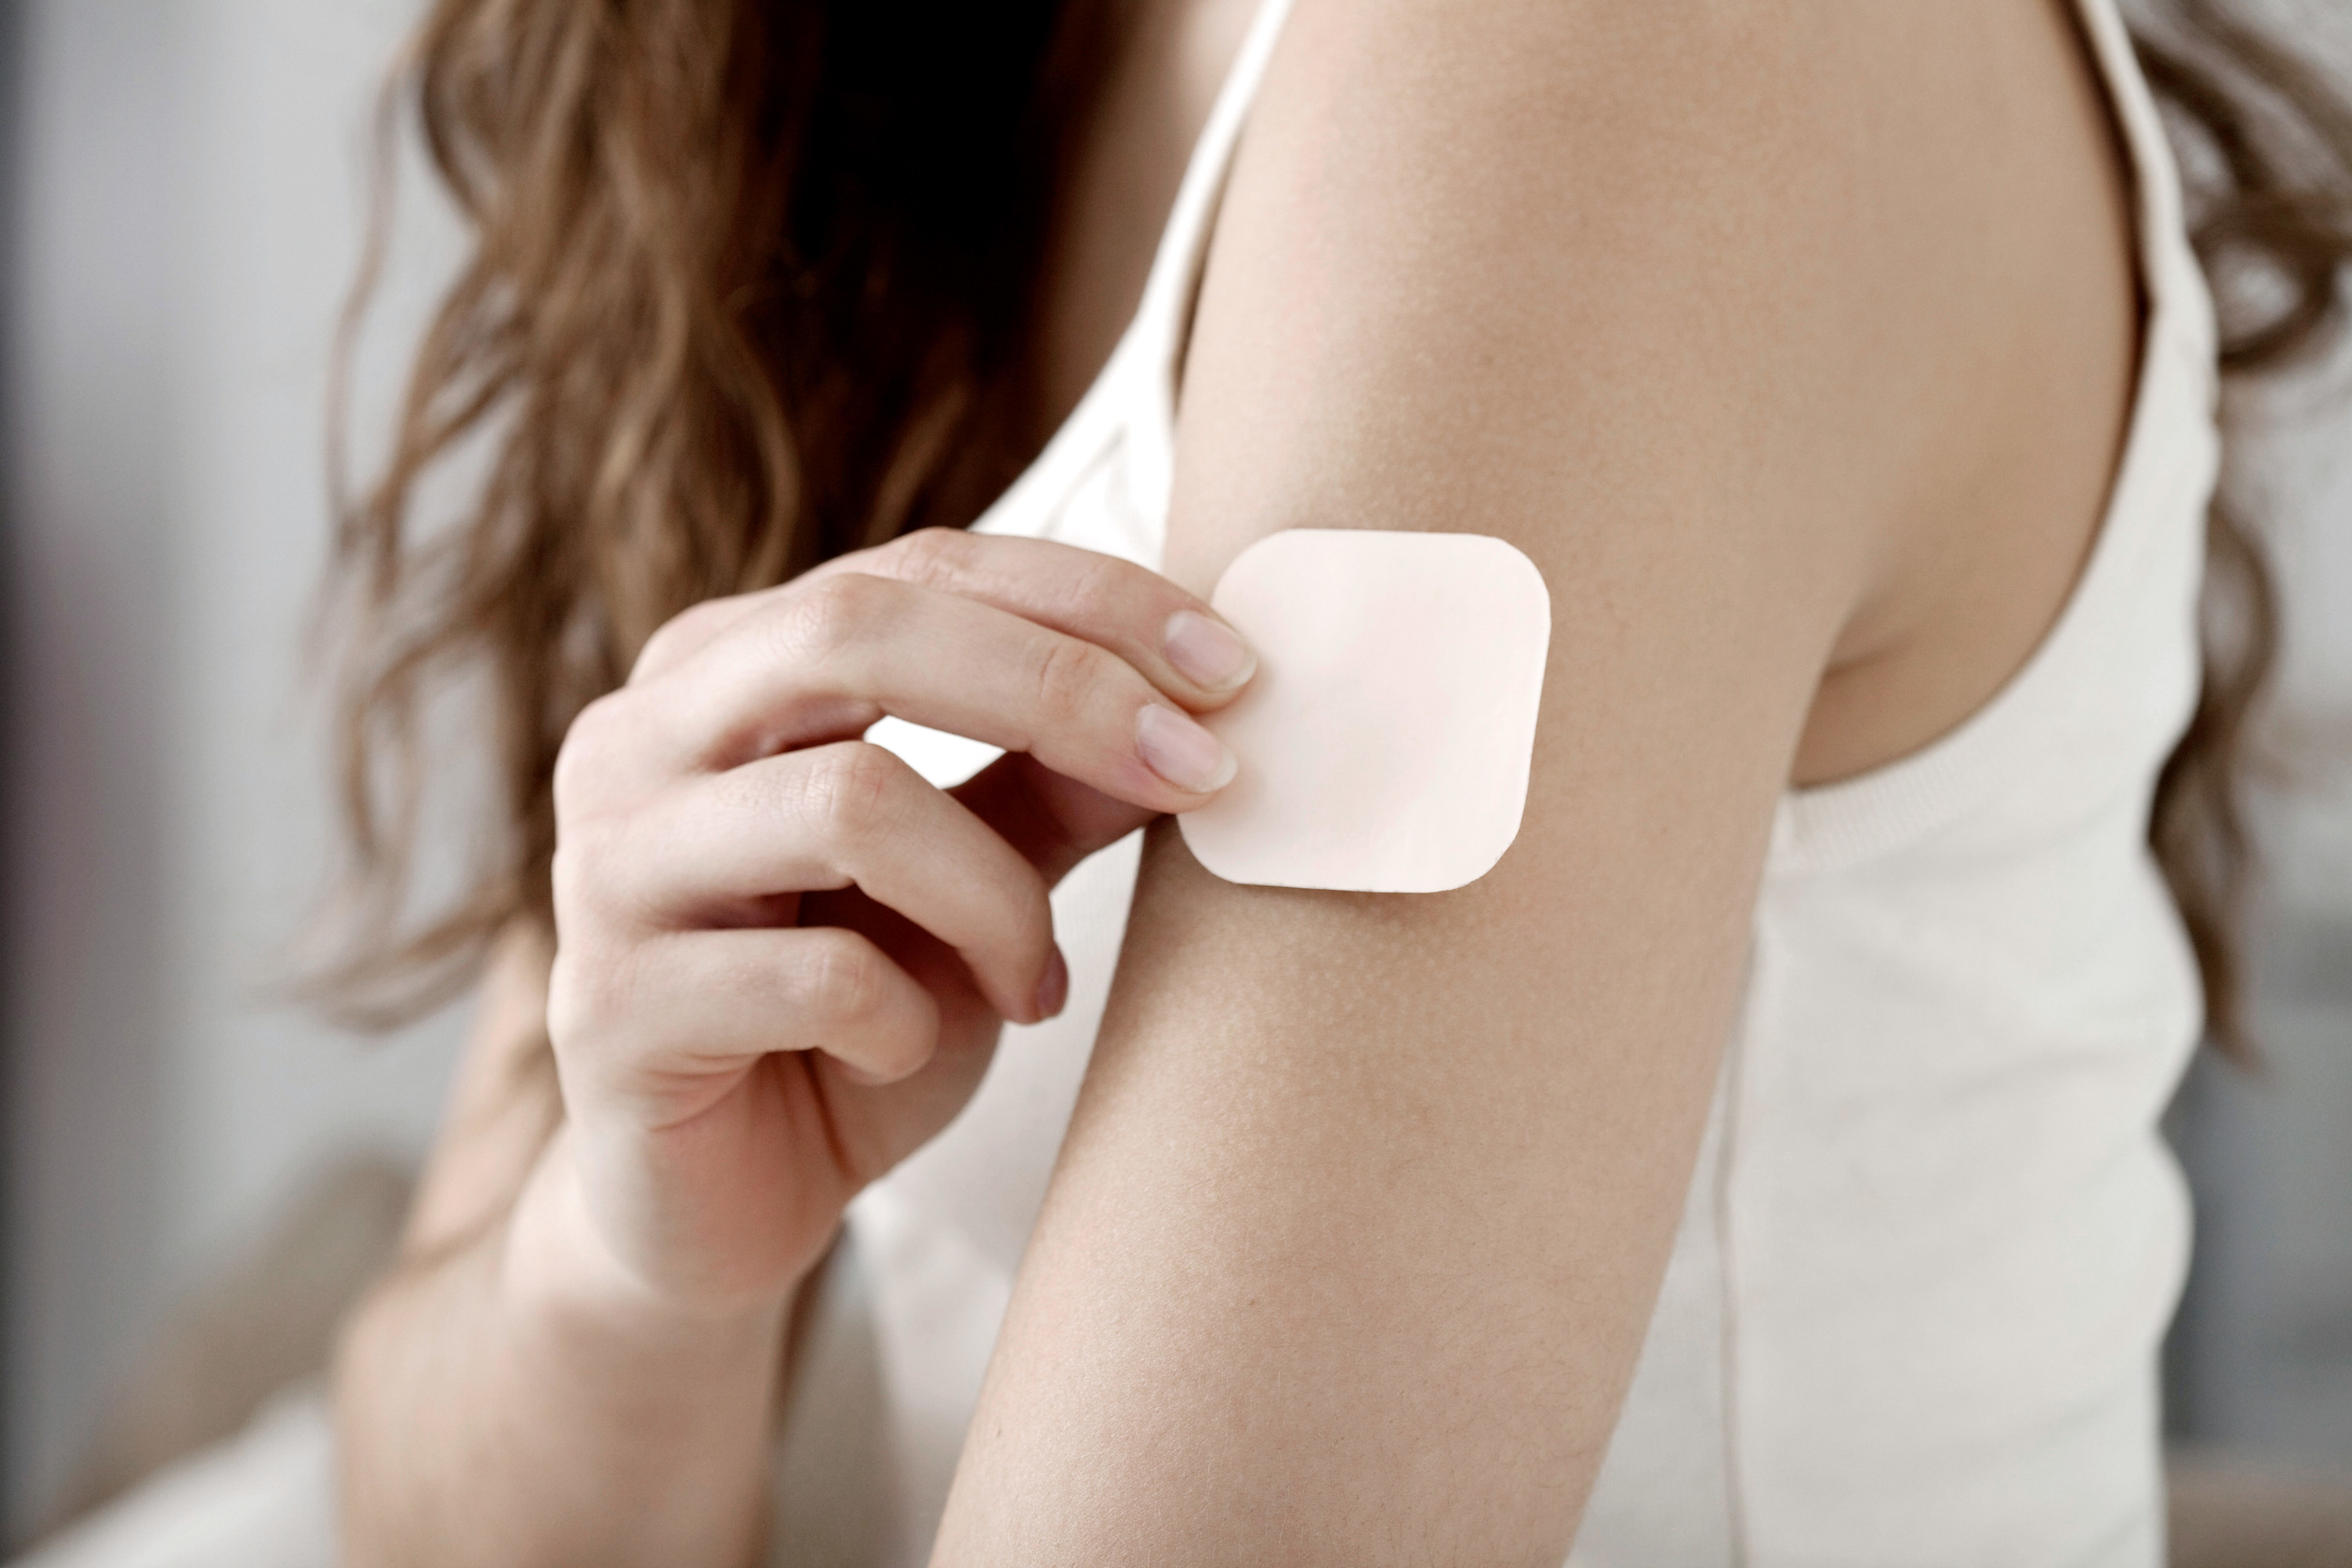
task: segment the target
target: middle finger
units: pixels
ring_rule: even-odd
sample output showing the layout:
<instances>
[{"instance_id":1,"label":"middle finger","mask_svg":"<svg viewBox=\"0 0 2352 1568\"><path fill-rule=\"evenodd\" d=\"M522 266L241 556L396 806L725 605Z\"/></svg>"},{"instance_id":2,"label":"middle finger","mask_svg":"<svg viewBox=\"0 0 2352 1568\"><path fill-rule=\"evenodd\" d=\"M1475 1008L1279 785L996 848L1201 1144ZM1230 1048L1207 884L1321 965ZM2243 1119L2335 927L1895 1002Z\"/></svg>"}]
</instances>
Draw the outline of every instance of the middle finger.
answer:
<instances>
[{"instance_id":1,"label":"middle finger","mask_svg":"<svg viewBox=\"0 0 2352 1568\"><path fill-rule=\"evenodd\" d=\"M992 1007L1017 1023L1042 1017L1040 996L1055 953L1045 879L1031 863L971 811L880 746L850 742L788 752L718 774L691 779L631 818L625 852L607 858L621 884L609 889L657 929L686 929L733 920L777 895L855 886L958 952Z\"/></svg>"}]
</instances>

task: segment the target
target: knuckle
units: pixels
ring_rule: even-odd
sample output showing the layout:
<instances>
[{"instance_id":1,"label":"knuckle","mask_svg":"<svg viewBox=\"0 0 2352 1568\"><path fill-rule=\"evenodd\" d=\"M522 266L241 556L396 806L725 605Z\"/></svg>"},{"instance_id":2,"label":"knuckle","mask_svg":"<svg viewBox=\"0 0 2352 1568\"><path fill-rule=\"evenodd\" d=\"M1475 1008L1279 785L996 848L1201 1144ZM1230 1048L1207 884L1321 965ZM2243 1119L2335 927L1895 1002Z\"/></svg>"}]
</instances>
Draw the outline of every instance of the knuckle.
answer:
<instances>
[{"instance_id":1,"label":"knuckle","mask_svg":"<svg viewBox=\"0 0 2352 1568\"><path fill-rule=\"evenodd\" d=\"M1109 626L1118 623L1129 598L1127 589L1129 564L1108 556L1085 562L1068 590L1067 603L1083 626Z\"/></svg>"},{"instance_id":2,"label":"knuckle","mask_svg":"<svg viewBox=\"0 0 2352 1568\"><path fill-rule=\"evenodd\" d=\"M888 830L900 764L883 748L865 742L848 742L826 749L815 758L805 778L807 815L832 838L856 838Z\"/></svg>"},{"instance_id":3,"label":"knuckle","mask_svg":"<svg viewBox=\"0 0 2352 1568\"><path fill-rule=\"evenodd\" d=\"M576 920L591 917L609 901L618 854L614 834L606 828L574 825L560 830L551 861L551 892L560 920Z\"/></svg>"},{"instance_id":4,"label":"knuckle","mask_svg":"<svg viewBox=\"0 0 2352 1568\"><path fill-rule=\"evenodd\" d=\"M903 535L887 547L898 571L909 581L934 588L949 588L962 579L972 551L972 538L961 530L934 526Z\"/></svg>"},{"instance_id":5,"label":"knuckle","mask_svg":"<svg viewBox=\"0 0 2352 1568\"><path fill-rule=\"evenodd\" d=\"M641 647L629 678L633 683L646 672L666 668L685 650L706 641L712 623L731 614L734 602L730 597L703 600L681 611L655 630Z\"/></svg>"},{"instance_id":6,"label":"knuckle","mask_svg":"<svg viewBox=\"0 0 2352 1568\"><path fill-rule=\"evenodd\" d=\"M551 775L553 799L559 816L577 808L590 795L590 785L616 745L627 723L625 706L619 692L604 694L587 704L572 721L560 745Z\"/></svg>"},{"instance_id":7,"label":"knuckle","mask_svg":"<svg viewBox=\"0 0 2352 1568\"><path fill-rule=\"evenodd\" d=\"M1051 635L1041 639L1042 646L1034 659L1032 679L1034 696L1041 715L1050 722L1066 722L1076 719L1087 710L1093 689L1102 678L1102 665L1108 657L1091 645L1072 637Z\"/></svg>"},{"instance_id":8,"label":"knuckle","mask_svg":"<svg viewBox=\"0 0 2352 1568\"><path fill-rule=\"evenodd\" d=\"M820 664L837 658L860 638L874 635L887 614L890 595L884 581L866 574L844 573L820 581L791 601L785 633L796 655Z\"/></svg>"},{"instance_id":9,"label":"knuckle","mask_svg":"<svg viewBox=\"0 0 2352 1568\"><path fill-rule=\"evenodd\" d=\"M877 950L846 931L814 932L806 976L803 1004L813 1015L832 1022L853 1025L872 1019L881 1009L887 990Z\"/></svg>"},{"instance_id":10,"label":"knuckle","mask_svg":"<svg viewBox=\"0 0 2352 1568\"><path fill-rule=\"evenodd\" d=\"M599 1010L593 992L581 982L578 962L568 953L560 952L550 976L545 1020L551 1043L560 1054L572 1054L594 1036Z\"/></svg>"},{"instance_id":11,"label":"knuckle","mask_svg":"<svg viewBox=\"0 0 2352 1568\"><path fill-rule=\"evenodd\" d=\"M601 1053L610 1041L627 1033L622 1022L629 1016L634 987L631 965L624 954L597 945L573 942L560 947L550 974L546 1017L550 1041L561 1054Z\"/></svg>"}]
</instances>

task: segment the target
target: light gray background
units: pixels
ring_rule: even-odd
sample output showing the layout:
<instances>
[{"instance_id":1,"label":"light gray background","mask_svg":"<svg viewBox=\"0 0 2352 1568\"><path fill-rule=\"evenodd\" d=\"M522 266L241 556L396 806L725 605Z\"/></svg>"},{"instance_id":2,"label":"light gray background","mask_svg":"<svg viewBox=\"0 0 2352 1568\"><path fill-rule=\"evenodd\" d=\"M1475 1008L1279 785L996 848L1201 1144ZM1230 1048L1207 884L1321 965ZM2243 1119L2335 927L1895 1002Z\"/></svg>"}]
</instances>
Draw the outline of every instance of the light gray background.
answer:
<instances>
[{"instance_id":1,"label":"light gray background","mask_svg":"<svg viewBox=\"0 0 2352 1568\"><path fill-rule=\"evenodd\" d=\"M5 1475L12 1534L59 1481L121 1367L210 1258L262 1223L338 1150L368 1146L413 1156L428 1133L460 1019L364 1046L258 999L278 946L300 923L330 847L315 723L299 693L302 617L322 542L321 391L333 312L357 253L368 99L412 5L395 0L17 0L26 72L10 278L7 594L6 1037L12 1054L0 1139L7 1160ZM2293 503L2280 535L2297 637L2281 715L2295 772L2267 814L2281 867L2264 996L2274 1058L2264 1082L2207 1074L2183 1116L2208 1215L2179 1392L2181 1413L2202 1433L2352 1464L2352 475L2340 461L2352 424L2340 405L2310 419L2274 463ZM415 184L362 406L381 423L399 357L457 241Z\"/></svg>"},{"instance_id":2,"label":"light gray background","mask_svg":"<svg viewBox=\"0 0 2352 1568\"><path fill-rule=\"evenodd\" d=\"M331 324L358 253L370 97L415 7L409 0L22 0L22 174L9 231L16 255L6 479L11 494L5 1020L13 1058L1 1142L8 1161L6 1486L16 1529L58 1482L118 1370L173 1296L341 1146L419 1151L434 1119L458 1019L383 1044L355 1042L260 999L282 946L307 913L330 844L317 727L299 682L308 594L323 552L322 389ZM445 217L412 200L385 322L388 339L413 326L455 239ZM382 413L396 373L391 353L373 358L366 405Z\"/></svg>"}]
</instances>

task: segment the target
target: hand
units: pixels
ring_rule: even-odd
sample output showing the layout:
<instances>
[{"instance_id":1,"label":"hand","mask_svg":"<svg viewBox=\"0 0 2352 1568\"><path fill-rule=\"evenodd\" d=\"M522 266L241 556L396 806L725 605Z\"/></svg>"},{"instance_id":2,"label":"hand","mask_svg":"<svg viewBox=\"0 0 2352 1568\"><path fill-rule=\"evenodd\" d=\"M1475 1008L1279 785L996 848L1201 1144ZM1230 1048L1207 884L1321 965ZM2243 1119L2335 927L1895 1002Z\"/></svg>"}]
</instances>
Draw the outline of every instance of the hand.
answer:
<instances>
[{"instance_id":1,"label":"hand","mask_svg":"<svg viewBox=\"0 0 2352 1568\"><path fill-rule=\"evenodd\" d=\"M633 1291L697 1313L772 1308L821 1253L855 1194L943 1128L977 1088L1004 1021L1033 1022L1060 1010L1068 979L1052 934L1048 889L1081 859L1157 816L1202 805L1234 773L1222 746L1185 715L1230 702L1253 670L1245 647L1200 601L1144 568L1052 542L929 531L823 566L782 587L695 606L656 634L625 687L587 708L570 731L555 769L557 943L548 1011L568 1123L526 1206L554 1184L568 1236ZM885 713L1006 748L1008 754L952 792L936 789L892 754L857 737Z\"/></svg>"}]
</instances>

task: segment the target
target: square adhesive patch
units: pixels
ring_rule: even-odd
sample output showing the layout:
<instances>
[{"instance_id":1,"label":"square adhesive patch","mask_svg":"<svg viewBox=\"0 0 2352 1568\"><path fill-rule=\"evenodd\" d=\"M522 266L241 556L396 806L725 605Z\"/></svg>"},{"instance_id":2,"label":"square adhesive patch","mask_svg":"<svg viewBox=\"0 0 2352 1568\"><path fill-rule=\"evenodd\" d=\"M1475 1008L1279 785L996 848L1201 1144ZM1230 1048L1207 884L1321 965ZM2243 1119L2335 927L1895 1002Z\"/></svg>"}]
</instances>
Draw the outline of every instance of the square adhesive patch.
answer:
<instances>
[{"instance_id":1,"label":"square adhesive patch","mask_svg":"<svg viewBox=\"0 0 2352 1568\"><path fill-rule=\"evenodd\" d=\"M1506 541L1479 534L1305 529L1276 533L1245 549L1229 566L1211 596L1213 607L1249 641L1259 660L1255 679L1238 700L1202 721L1235 753L1237 776L1213 802L1178 817L1184 841L1204 868L1232 882L1339 890L1427 893L1462 887L1489 871L1516 837L1523 813L1549 637L1549 596L1535 563Z\"/></svg>"}]
</instances>

